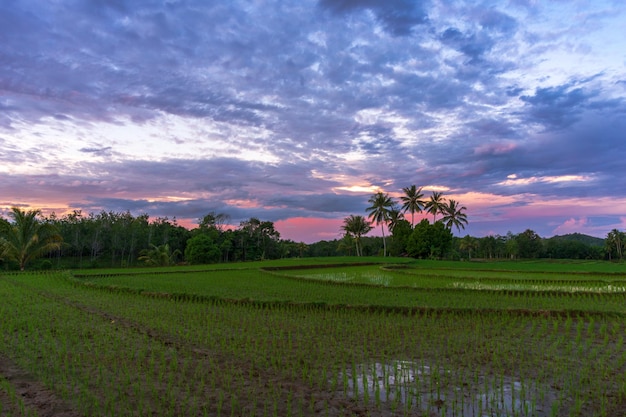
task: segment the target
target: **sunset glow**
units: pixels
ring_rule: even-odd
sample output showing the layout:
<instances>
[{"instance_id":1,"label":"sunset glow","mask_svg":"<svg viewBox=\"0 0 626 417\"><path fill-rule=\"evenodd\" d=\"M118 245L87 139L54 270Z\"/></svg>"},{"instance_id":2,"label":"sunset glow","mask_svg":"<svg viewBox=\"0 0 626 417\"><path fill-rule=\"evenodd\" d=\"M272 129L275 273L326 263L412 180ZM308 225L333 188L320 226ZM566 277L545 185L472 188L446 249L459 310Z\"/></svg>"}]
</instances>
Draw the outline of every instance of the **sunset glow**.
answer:
<instances>
[{"instance_id":1,"label":"sunset glow","mask_svg":"<svg viewBox=\"0 0 626 417\"><path fill-rule=\"evenodd\" d=\"M0 3L0 168L0 214L5 218L10 207L39 208L46 214L111 211L173 218L191 228L208 212L227 214L234 226L252 217L274 222L282 237L305 242L339 238L344 217L364 214L371 195L386 192L399 202L404 187L421 186L426 200L436 191L466 207L469 225L454 234L480 236L532 229L542 236L579 232L604 238L609 230L625 228L626 113L626 4L608 1L581 2L467 1L450 2L370 0L337 1L321 0L250 2L136 2L128 0L72 3L18 0Z\"/></svg>"}]
</instances>

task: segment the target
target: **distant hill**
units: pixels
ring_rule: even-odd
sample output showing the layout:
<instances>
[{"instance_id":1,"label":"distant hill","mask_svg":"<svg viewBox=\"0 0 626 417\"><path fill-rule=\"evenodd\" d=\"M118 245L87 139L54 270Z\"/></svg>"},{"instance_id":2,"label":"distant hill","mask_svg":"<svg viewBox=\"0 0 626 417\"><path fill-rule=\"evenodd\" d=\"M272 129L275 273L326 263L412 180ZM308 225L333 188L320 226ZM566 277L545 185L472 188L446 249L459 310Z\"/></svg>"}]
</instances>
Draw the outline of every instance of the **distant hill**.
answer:
<instances>
[{"instance_id":1,"label":"distant hill","mask_svg":"<svg viewBox=\"0 0 626 417\"><path fill-rule=\"evenodd\" d=\"M605 239L595 237L584 234L578 233L571 233L573 234L560 235L554 236L550 238L544 239L548 241L552 240L559 241L573 241L580 242L586 245L591 246L596 246L603 247L605 243Z\"/></svg>"}]
</instances>

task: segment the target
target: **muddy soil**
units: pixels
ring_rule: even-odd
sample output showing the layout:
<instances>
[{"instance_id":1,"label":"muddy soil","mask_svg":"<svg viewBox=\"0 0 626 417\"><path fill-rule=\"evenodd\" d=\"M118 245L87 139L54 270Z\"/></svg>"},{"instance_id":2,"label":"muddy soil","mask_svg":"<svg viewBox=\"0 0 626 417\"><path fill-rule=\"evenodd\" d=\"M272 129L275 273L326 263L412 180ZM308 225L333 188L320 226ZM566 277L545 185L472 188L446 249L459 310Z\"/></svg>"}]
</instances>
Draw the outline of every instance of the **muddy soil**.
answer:
<instances>
[{"instance_id":1,"label":"muddy soil","mask_svg":"<svg viewBox=\"0 0 626 417\"><path fill-rule=\"evenodd\" d=\"M0 416L35 415L41 417L80 417L81 415L73 410L70 404L60 398L51 390L47 388L34 377L17 366L10 360L0 354L0 377L4 382L10 386L10 393L5 390L0 390Z\"/></svg>"}]
</instances>

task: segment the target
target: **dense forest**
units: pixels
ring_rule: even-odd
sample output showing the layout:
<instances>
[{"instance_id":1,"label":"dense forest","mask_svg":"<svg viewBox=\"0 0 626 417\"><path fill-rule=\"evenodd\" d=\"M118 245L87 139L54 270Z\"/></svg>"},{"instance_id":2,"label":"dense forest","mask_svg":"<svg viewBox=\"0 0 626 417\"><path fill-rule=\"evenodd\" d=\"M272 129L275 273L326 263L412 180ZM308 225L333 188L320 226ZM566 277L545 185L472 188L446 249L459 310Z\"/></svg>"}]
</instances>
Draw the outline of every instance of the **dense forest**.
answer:
<instances>
[{"instance_id":1,"label":"dense forest","mask_svg":"<svg viewBox=\"0 0 626 417\"><path fill-rule=\"evenodd\" d=\"M133 216L130 212L105 212L83 215L79 210L61 217L53 215L45 217L38 211L22 211L14 208L9 219L0 218L0 267L6 270L68 268L125 267L246 261L295 257L319 257L357 254L353 236L346 232L343 238L309 244L282 239L272 222L252 218L241 222L237 228L226 227L230 218L223 214L210 213L198 220L198 226L190 230L178 224L176 219L160 218L150 219L148 215ZM382 255L386 244L388 255L421 258L466 259L517 259L540 258L595 259L619 260L623 258L624 232L613 231L604 239L578 234L541 238L531 229L521 233L480 237L456 237L439 221L430 223L425 219L413 226L406 220L398 220L385 244L382 237L360 236L360 250L358 254L363 256Z\"/></svg>"},{"instance_id":2,"label":"dense forest","mask_svg":"<svg viewBox=\"0 0 626 417\"><path fill-rule=\"evenodd\" d=\"M176 219L160 218L150 219L148 215L133 216L130 212L103 212L84 215L79 211L60 217L53 215L45 217L38 211L24 213L36 218L24 225L25 221L16 208L12 210L13 219L0 219L0 243L3 249L0 253L0 261L5 268L18 268L19 262L6 248L11 248L19 255L19 245L27 246L23 236L29 232L20 229L32 229L34 221L55 231L52 240L58 243L44 250L42 254L32 267L73 268L119 267L147 265L166 265L184 263L191 264L244 261L299 256L303 249L301 244L288 240L281 239L272 222L251 218L243 222L235 229L224 227L228 217L222 214L209 213L198 221L198 226L190 230L178 224ZM14 238L9 240L12 230Z\"/></svg>"}]
</instances>

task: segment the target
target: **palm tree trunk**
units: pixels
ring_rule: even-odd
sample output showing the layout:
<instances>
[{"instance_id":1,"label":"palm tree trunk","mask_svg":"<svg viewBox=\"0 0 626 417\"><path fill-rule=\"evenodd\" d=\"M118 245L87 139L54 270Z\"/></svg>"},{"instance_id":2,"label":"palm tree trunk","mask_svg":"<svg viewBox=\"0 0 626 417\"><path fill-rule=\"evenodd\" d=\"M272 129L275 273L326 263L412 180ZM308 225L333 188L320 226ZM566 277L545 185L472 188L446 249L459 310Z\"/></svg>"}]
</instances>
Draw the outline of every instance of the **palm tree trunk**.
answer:
<instances>
[{"instance_id":1,"label":"palm tree trunk","mask_svg":"<svg viewBox=\"0 0 626 417\"><path fill-rule=\"evenodd\" d=\"M386 241L384 231L384 225L385 224L381 223L381 229L383 240L384 249L383 256L386 257Z\"/></svg>"}]
</instances>

